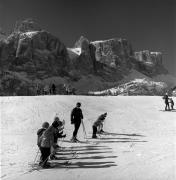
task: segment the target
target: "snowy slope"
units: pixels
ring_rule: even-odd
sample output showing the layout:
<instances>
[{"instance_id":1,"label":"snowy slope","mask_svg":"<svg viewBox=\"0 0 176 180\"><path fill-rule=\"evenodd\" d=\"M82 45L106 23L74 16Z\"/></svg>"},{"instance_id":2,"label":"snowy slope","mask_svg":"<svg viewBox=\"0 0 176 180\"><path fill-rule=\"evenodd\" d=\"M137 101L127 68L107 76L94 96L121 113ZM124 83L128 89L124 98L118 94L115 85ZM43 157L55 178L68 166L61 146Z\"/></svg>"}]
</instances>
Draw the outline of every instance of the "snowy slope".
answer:
<instances>
[{"instance_id":1,"label":"snowy slope","mask_svg":"<svg viewBox=\"0 0 176 180\"><path fill-rule=\"evenodd\" d=\"M106 180L104 179L115 180L174 180L176 177L176 158L175 160L176 150L175 138L176 136L176 111L168 112L163 111L164 105L161 97L105 97L71 96L38 96L34 97L4 97L0 99L2 143L1 154L1 176L3 180L10 180L14 179L23 180L31 179L35 180L50 179L55 180L60 179L81 180L96 179ZM108 113L104 126L104 130L117 134L113 136L103 136L99 139L95 140L89 139L89 143L81 144L73 144L64 142L59 144L66 148L62 155L57 155L62 159L54 162L58 164L57 168L25 173L30 169L29 164L33 162L37 152L36 139L36 130L41 127L42 122L47 121L51 123L56 113L58 113L60 117L66 121L65 131L67 134L66 140L71 139L73 127L70 123L70 111L79 100L82 104L82 108L84 116L84 121L88 136L91 137L91 127L93 122L99 114L106 112ZM71 156L66 154L77 149L78 154L78 158L70 160L71 164L67 167L63 163L62 157ZM79 140L84 140L83 132L81 127L78 134Z\"/></svg>"}]
</instances>

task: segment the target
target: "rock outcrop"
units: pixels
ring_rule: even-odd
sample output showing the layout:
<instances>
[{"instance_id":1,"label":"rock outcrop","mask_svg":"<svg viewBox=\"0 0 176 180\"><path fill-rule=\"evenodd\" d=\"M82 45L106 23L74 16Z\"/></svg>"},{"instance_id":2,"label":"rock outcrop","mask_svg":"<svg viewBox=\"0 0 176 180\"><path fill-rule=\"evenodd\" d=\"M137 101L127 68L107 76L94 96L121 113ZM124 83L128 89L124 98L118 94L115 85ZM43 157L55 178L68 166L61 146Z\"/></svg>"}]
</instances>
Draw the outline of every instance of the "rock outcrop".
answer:
<instances>
[{"instance_id":1,"label":"rock outcrop","mask_svg":"<svg viewBox=\"0 0 176 180\"><path fill-rule=\"evenodd\" d=\"M167 72L162 63L162 54L158 52L143 51L139 52L134 52L131 43L126 40L127 39L115 38L106 40L94 41L90 41L85 37L81 36L72 48L66 48L64 43L50 33L44 30L36 23L30 19L22 21L18 21L15 26L14 31L7 37L0 39L0 74L2 77L0 80L0 94L6 94L11 95L14 91L18 95L33 94L34 87L41 83L43 87L47 81L47 86L54 79L61 78L65 86L66 82L79 90L74 91L80 94L86 94L90 91L101 91L105 89L105 94L110 92L109 88L116 86L122 83L128 82L136 78L140 73L141 74L153 81L157 74L163 74ZM134 86L124 85L124 94L127 90L129 94L132 92L132 87L136 87L136 92L140 94L145 94L150 95L149 91L155 92L155 89L145 90L150 83L145 83L133 82ZM129 76L132 71L135 71L134 78L127 81L122 81ZM58 82L58 87L64 86ZM119 93L119 89L115 92ZM158 89L155 94L158 94ZM142 91L138 90L142 88ZM154 85L159 86L153 83Z\"/></svg>"},{"instance_id":2,"label":"rock outcrop","mask_svg":"<svg viewBox=\"0 0 176 180\"><path fill-rule=\"evenodd\" d=\"M48 32L40 29L37 25L31 21L24 21L17 25L14 32L5 40L0 42L0 57L1 63L5 69L9 69L15 71L26 71L35 75L39 74L39 72L43 71L43 74L50 75L48 74L55 75L61 75L66 67L68 63L67 50L64 44L57 38Z\"/></svg>"},{"instance_id":3,"label":"rock outcrop","mask_svg":"<svg viewBox=\"0 0 176 180\"><path fill-rule=\"evenodd\" d=\"M115 39L111 39L102 41L95 41L90 43L96 48L95 54L96 60L97 61L104 64L112 68L116 68L121 66L127 66L128 63L129 65L129 58L133 55L133 51L130 43L125 39L121 39L113 38Z\"/></svg>"},{"instance_id":4,"label":"rock outcrop","mask_svg":"<svg viewBox=\"0 0 176 180\"><path fill-rule=\"evenodd\" d=\"M169 72L164 68L164 67L162 63L162 53L160 52L151 52L148 50L142 50L144 51L135 52L134 54L135 60L136 58L135 64L135 68L140 71L149 76L152 77L159 74L165 74Z\"/></svg>"},{"instance_id":5,"label":"rock outcrop","mask_svg":"<svg viewBox=\"0 0 176 180\"><path fill-rule=\"evenodd\" d=\"M40 31L43 29L37 24L39 23L37 23L31 19L26 19L22 21L17 21L15 25L14 32L19 33L19 32L22 33L34 31Z\"/></svg>"}]
</instances>

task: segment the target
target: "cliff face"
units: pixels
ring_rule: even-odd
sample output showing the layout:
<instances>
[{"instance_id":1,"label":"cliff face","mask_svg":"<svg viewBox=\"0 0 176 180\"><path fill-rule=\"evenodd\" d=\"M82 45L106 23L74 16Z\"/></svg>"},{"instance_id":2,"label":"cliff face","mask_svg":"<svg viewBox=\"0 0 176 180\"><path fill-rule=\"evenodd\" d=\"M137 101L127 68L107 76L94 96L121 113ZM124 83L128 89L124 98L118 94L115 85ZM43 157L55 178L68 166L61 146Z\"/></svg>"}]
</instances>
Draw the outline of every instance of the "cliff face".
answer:
<instances>
[{"instance_id":1,"label":"cliff face","mask_svg":"<svg viewBox=\"0 0 176 180\"><path fill-rule=\"evenodd\" d=\"M0 56L1 63L5 69L16 71L23 71L33 73L37 75L38 71L43 71L43 73L50 74L61 75L61 71L67 66L67 51L65 45L57 38L48 32L40 29L36 24L31 21L25 21L17 24L13 33L5 40L0 42L0 46L1 51Z\"/></svg>"},{"instance_id":2,"label":"cliff face","mask_svg":"<svg viewBox=\"0 0 176 180\"><path fill-rule=\"evenodd\" d=\"M135 67L138 71L139 70L145 74L151 77L160 74L167 74L168 72L164 67L162 63L162 53L160 52L150 52L149 50L145 50L143 51L135 52L134 54L135 60L136 58Z\"/></svg>"},{"instance_id":3,"label":"cliff face","mask_svg":"<svg viewBox=\"0 0 176 180\"><path fill-rule=\"evenodd\" d=\"M81 36L72 48L66 48L64 44L59 39L43 29L36 23L30 19L27 20L16 22L14 32L8 36L0 40L0 74L2 77L0 80L0 92L6 93L11 95L14 92L20 92L16 94L20 94L25 95L29 89L33 90L35 85L40 83L44 85L52 82L52 78L62 79L62 84L66 82L77 88L79 88L78 93L86 93L92 90L104 90L113 87L121 82L134 70L148 77L152 78L159 74L168 73L162 64L162 54L159 52L151 52L147 50L146 51L134 52L130 43L126 39L116 38L107 40L93 41L89 41L86 37ZM54 82L59 84L60 80ZM136 73L135 78L136 78L138 73Z\"/></svg>"},{"instance_id":4,"label":"cliff face","mask_svg":"<svg viewBox=\"0 0 176 180\"><path fill-rule=\"evenodd\" d=\"M99 41L95 41L90 43L96 48L95 54L96 60L97 61L104 64L105 64L110 67L115 68L122 66L126 66L129 62L128 62L130 57L133 55L133 51L131 46L129 42L127 40L123 39L109 39L111 40Z\"/></svg>"},{"instance_id":5,"label":"cliff face","mask_svg":"<svg viewBox=\"0 0 176 180\"><path fill-rule=\"evenodd\" d=\"M116 72L116 75L120 76L119 73L120 72L122 76L124 73L128 73L131 69L135 69L143 73L148 76L152 77L159 74L164 74L168 72L164 67L162 63L162 53L158 52L151 52L148 50L138 52L134 52L130 43L125 39L118 39L116 38L107 40L95 41L90 42L87 38L81 36L79 40L75 43L75 47L71 50L75 52L79 49L79 53L74 53L76 54L73 59L70 55L70 58L75 66L81 69L86 69L90 72L100 72L107 71Z\"/></svg>"},{"instance_id":6,"label":"cliff face","mask_svg":"<svg viewBox=\"0 0 176 180\"><path fill-rule=\"evenodd\" d=\"M141 62L143 62L152 66L155 66L157 64L162 64L162 53L160 52L150 52L149 50L145 50L143 51L135 52L134 55L136 59L137 60Z\"/></svg>"}]
</instances>

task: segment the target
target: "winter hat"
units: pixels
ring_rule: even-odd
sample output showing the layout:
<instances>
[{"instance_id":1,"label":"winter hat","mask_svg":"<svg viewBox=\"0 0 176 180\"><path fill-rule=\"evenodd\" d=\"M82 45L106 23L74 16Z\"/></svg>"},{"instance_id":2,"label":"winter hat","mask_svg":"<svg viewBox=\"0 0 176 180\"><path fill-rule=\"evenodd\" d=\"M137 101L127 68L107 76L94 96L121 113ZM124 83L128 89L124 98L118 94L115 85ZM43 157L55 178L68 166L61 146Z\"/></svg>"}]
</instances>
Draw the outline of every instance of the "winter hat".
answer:
<instances>
[{"instance_id":1,"label":"winter hat","mask_svg":"<svg viewBox=\"0 0 176 180\"><path fill-rule=\"evenodd\" d=\"M49 123L48 122L44 122L42 125L43 128L48 128L49 127Z\"/></svg>"},{"instance_id":2,"label":"winter hat","mask_svg":"<svg viewBox=\"0 0 176 180\"><path fill-rule=\"evenodd\" d=\"M79 102L77 102L76 106L79 107L81 106L81 103Z\"/></svg>"},{"instance_id":3,"label":"winter hat","mask_svg":"<svg viewBox=\"0 0 176 180\"><path fill-rule=\"evenodd\" d=\"M59 117L55 117L53 122L52 125L52 126L56 128L60 125L60 121Z\"/></svg>"},{"instance_id":4,"label":"winter hat","mask_svg":"<svg viewBox=\"0 0 176 180\"><path fill-rule=\"evenodd\" d=\"M107 116L107 112L103 114L105 115L106 116Z\"/></svg>"}]
</instances>

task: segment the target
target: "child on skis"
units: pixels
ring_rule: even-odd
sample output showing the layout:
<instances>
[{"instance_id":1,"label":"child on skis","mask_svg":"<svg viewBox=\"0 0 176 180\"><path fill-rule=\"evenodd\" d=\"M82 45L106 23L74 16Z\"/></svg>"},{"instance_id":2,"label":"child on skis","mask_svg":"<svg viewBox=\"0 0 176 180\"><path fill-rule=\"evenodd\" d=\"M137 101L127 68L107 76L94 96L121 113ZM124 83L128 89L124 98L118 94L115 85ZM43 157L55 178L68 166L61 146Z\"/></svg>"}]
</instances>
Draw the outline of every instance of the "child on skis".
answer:
<instances>
[{"instance_id":1,"label":"child on skis","mask_svg":"<svg viewBox=\"0 0 176 180\"><path fill-rule=\"evenodd\" d=\"M45 156L45 151L43 151L43 148L41 147L42 133L43 135L44 131L47 131L45 130L49 127L49 123L48 122L44 122L42 125L42 129L41 127L37 132L37 137L38 135L37 140L37 144L41 152L41 155L39 165L43 163L42 162L43 156Z\"/></svg>"},{"instance_id":2,"label":"child on skis","mask_svg":"<svg viewBox=\"0 0 176 180\"><path fill-rule=\"evenodd\" d=\"M92 139L93 138L97 138L96 133L97 135L97 130L99 134L100 133L103 133L104 132L103 129L103 123L107 115L107 113L103 113L105 114L101 114L98 118L94 123L92 127L93 129Z\"/></svg>"},{"instance_id":3,"label":"child on skis","mask_svg":"<svg viewBox=\"0 0 176 180\"><path fill-rule=\"evenodd\" d=\"M172 98L168 99L170 100L171 108L173 111L174 109L174 102Z\"/></svg>"},{"instance_id":4,"label":"child on skis","mask_svg":"<svg viewBox=\"0 0 176 180\"><path fill-rule=\"evenodd\" d=\"M40 145L39 143L40 147L41 155L41 160L39 164L40 166L44 168L49 167L51 166L48 164L47 163L48 159L51 154L51 149L52 147L55 148L54 139L55 134L56 130L59 126L59 121L60 121L58 117L55 117L53 123L45 130L40 138L41 138L40 141Z\"/></svg>"},{"instance_id":5,"label":"child on skis","mask_svg":"<svg viewBox=\"0 0 176 180\"><path fill-rule=\"evenodd\" d=\"M51 151L52 151L51 156L50 154L50 159L53 159L51 160L56 159L58 158L55 156L57 149L57 148L61 147L56 143L58 142L58 138L65 138L66 136L66 134L63 134L63 133L65 122L64 120L62 121L59 120L58 123L59 124L58 128L55 129L54 138L54 144Z\"/></svg>"}]
</instances>

